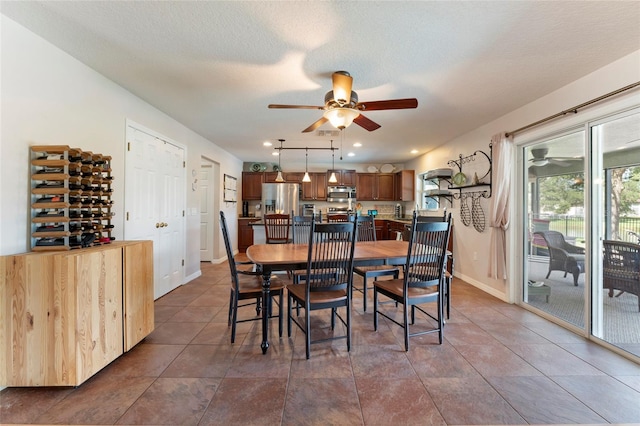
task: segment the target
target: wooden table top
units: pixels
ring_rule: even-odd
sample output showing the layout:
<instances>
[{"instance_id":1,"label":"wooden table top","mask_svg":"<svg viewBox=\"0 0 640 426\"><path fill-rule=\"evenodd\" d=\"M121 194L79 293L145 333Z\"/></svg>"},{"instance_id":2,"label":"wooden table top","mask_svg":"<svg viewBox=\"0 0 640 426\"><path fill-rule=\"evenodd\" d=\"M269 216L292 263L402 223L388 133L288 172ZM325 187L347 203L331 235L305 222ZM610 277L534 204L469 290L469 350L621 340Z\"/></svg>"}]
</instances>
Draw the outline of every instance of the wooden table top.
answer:
<instances>
[{"instance_id":1,"label":"wooden table top","mask_svg":"<svg viewBox=\"0 0 640 426\"><path fill-rule=\"evenodd\" d=\"M250 246L246 252L249 259L256 264L267 265L272 265L298 263L306 263L308 256L308 244L260 244ZM386 240L371 242L356 242L354 253L354 261L397 259L406 258L408 247L408 241Z\"/></svg>"}]
</instances>

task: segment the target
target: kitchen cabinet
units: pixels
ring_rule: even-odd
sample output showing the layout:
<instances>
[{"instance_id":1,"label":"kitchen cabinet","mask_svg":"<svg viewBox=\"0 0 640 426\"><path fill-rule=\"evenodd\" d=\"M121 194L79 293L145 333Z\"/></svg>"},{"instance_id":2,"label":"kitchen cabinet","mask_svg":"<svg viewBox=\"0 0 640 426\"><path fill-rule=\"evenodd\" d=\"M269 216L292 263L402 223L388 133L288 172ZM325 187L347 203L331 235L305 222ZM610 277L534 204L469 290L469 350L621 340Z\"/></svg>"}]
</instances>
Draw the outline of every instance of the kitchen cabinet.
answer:
<instances>
[{"instance_id":1,"label":"kitchen cabinet","mask_svg":"<svg viewBox=\"0 0 640 426\"><path fill-rule=\"evenodd\" d=\"M273 172L264 172L264 178L263 182L266 183L277 183L276 180L278 173L279 172L275 172L271 171ZM283 178L284 180L284 176L283 174Z\"/></svg>"},{"instance_id":2,"label":"kitchen cabinet","mask_svg":"<svg viewBox=\"0 0 640 426\"><path fill-rule=\"evenodd\" d=\"M405 229L406 226L411 224L409 224L392 220L387 221L388 224L387 229L387 239L391 239L394 240L397 238L397 234L402 233Z\"/></svg>"},{"instance_id":3,"label":"kitchen cabinet","mask_svg":"<svg viewBox=\"0 0 640 426\"><path fill-rule=\"evenodd\" d=\"M0 257L0 348L0 384L7 386L78 386L148 335L154 328L153 291L153 247L151 241L122 241L100 246L68 251L50 252L34 252Z\"/></svg>"},{"instance_id":4,"label":"kitchen cabinet","mask_svg":"<svg viewBox=\"0 0 640 426\"><path fill-rule=\"evenodd\" d=\"M262 194L262 184L264 181L264 172L242 172L242 200L261 200Z\"/></svg>"},{"instance_id":5,"label":"kitchen cabinet","mask_svg":"<svg viewBox=\"0 0 640 426\"><path fill-rule=\"evenodd\" d=\"M327 174L319 172L317 173L309 173L312 182L302 182L302 191L301 200L306 201L325 201L327 198Z\"/></svg>"},{"instance_id":6,"label":"kitchen cabinet","mask_svg":"<svg viewBox=\"0 0 640 426\"><path fill-rule=\"evenodd\" d=\"M251 223L259 221L261 219L253 218L238 218L238 251L244 253L248 247L252 245L254 240L253 228L251 225Z\"/></svg>"},{"instance_id":7,"label":"kitchen cabinet","mask_svg":"<svg viewBox=\"0 0 640 426\"><path fill-rule=\"evenodd\" d=\"M357 178L356 187L357 201L395 201L395 174L379 173L358 173Z\"/></svg>"},{"instance_id":8,"label":"kitchen cabinet","mask_svg":"<svg viewBox=\"0 0 640 426\"><path fill-rule=\"evenodd\" d=\"M376 240L387 240L388 238L388 221L383 219L379 220L376 219L374 222L375 224Z\"/></svg>"},{"instance_id":9,"label":"kitchen cabinet","mask_svg":"<svg viewBox=\"0 0 640 426\"><path fill-rule=\"evenodd\" d=\"M283 173L283 177L286 183L302 183L302 180L304 176L304 172L285 172L287 173Z\"/></svg>"},{"instance_id":10,"label":"kitchen cabinet","mask_svg":"<svg viewBox=\"0 0 640 426\"><path fill-rule=\"evenodd\" d=\"M352 187L356 186L357 174L355 170L327 170L326 177L328 186L345 186ZM333 183L328 182L332 172L336 174L337 182Z\"/></svg>"},{"instance_id":11,"label":"kitchen cabinet","mask_svg":"<svg viewBox=\"0 0 640 426\"><path fill-rule=\"evenodd\" d=\"M396 201L413 201L415 196L415 170L401 170L395 174L395 197Z\"/></svg>"}]
</instances>

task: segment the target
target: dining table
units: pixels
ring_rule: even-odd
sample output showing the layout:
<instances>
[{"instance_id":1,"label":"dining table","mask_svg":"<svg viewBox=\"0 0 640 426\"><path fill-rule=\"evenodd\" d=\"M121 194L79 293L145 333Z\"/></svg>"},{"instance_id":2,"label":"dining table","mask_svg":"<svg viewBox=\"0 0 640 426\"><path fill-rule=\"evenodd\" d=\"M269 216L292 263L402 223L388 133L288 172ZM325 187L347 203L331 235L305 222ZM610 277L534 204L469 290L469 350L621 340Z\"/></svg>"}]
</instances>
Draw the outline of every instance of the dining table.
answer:
<instances>
[{"instance_id":1,"label":"dining table","mask_svg":"<svg viewBox=\"0 0 640 426\"><path fill-rule=\"evenodd\" d=\"M276 271L284 271L307 268L309 244L256 244L247 248L246 255L252 262L261 267L263 280L262 285L262 301L269 301L271 279L272 273ZM387 264L396 265L405 264L408 252L408 242L396 240L381 240L377 241L356 242L354 252L354 265L361 266ZM268 337L269 313L267 309L262 309L262 339L261 348L264 355L268 351L269 345Z\"/></svg>"}]
</instances>

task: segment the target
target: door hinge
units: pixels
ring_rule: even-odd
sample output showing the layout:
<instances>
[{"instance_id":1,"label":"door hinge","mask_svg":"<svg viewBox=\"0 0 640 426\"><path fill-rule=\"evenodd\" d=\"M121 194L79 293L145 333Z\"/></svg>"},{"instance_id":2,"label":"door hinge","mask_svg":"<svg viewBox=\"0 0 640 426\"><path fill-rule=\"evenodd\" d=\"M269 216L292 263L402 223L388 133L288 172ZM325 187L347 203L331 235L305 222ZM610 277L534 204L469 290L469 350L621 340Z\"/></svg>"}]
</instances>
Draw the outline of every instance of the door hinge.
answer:
<instances>
[{"instance_id":1,"label":"door hinge","mask_svg":"<svg viewBox=\"0 0 640 426\"><path fill-rule=\"evenodd\" d=\"M128 222L129 218L129 212L126 212L126 219Z\"/></svg>"},{"instance_id":2,"label":"door hinge","mask_svg":"<svg viewBox=\"0 0 640 426\"><path fill-rule=\"evenodd\" d=\"M182 214L183 218L185 216L185 212L183 209Z\"/></svg>"},{"instance_id":3,"label":"door hinge","mask_svg":"<svg viewBox=\"0 0 640 426\"><path fill-rule=\"evenodd\" d=\"M185 262L184 263L184 259L182 259L182 266L184 266Z\"/></svg>"},{"instance_id":4,"label":"door hinge","mask_svg":"<svg viewBox=\"0 0 640 426\"><path fill-rule=\"evenodd\" d=\"M131 144L129 141L127 144L127 151L130 151Z\"/></svg>"},{"instance_id":5,"label":"door hinge","mask_svg":"<svg viewBox=\"0 0 640 426\"><path fill-rule=\"evenodd\" d=\"M186 168L186 161L183 161L183 168Z\"/></svg>"}]
</instances>

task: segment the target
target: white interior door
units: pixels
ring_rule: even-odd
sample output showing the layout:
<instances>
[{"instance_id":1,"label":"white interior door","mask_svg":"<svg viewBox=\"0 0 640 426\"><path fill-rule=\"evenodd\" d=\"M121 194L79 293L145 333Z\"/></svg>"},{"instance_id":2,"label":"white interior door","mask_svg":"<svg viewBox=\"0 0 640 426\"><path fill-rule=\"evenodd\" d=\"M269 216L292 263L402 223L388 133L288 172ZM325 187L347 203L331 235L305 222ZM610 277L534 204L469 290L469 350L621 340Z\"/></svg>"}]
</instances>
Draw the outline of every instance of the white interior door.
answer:
<instances>
[{"instance_id":1,"label":"white interior door","mask_svg":"<svg viewBox=\"0 0 640 426\"><path fill-rule=\"evenodd\" d=\"M183 279L185 186L184 165L185 154L184 149L161 138L149 131L128 125L127 130L127 149L125 163L125 239L132 240L148 239L153 241L154 260L154 295L156 299L182 284Z\"/></svg>"},{"instance_id":2,"label":"white interior door","mask_svg":"<svg viewBox=\"0 0 640 426\"><path fill-rule=\"evenodd\" d=\"M211 262L214 258L213 244L214 238L214 222L213 201L213 184L214 180L212 175L213 171L213 163L203 157L202 161L198 186L200 193L200 249L200 258L201 262Z\"/></svg>"}]
</instances>

